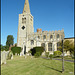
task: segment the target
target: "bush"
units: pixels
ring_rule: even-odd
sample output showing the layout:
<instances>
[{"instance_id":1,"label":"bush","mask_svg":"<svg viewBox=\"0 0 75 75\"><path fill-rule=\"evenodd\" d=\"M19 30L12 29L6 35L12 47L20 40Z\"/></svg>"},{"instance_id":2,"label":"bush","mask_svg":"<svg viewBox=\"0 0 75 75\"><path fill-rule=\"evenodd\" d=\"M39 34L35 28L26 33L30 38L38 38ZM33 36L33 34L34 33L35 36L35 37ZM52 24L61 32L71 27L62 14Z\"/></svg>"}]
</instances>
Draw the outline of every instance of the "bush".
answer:
<instances>
[{"instance_id":1,"label":"bush","mask_svg":"<svg viewBox=\"0 0 75 75\"><path fill-rule=\"evenodd\" d=\"M61 51L54 51L54 56L59 56L63 53Z\"/></svg>"},{"instance_id":2,"label":"bush","mask_svg":"<svg viewBox=\"0 0 75 75\"><path fill-rule=\"evenodd\" d=\"M1 51L5 51L3 50L8 51L9 51L9 46L2 46L1 49Z\"/></svg>"},{"instance_id":3,"label":"bush","mask_svg":"<svg viewBox=\"0 0 75 75\"><path fill-rule=\"evenodd\" d=\"M53 58L53 54L51 54L49 56L51 60Z\"/></svg>"},{"instance_id":4,"label":"bush","mask_svg":"<svg viewBox=\"0 0 75 75\"><path fill-rule=\"evenodd\" d=\"M34 55L38 52L40 53L40 56L44 50L44 48L42 47L34 47L34 48L30 50L32 51L31 54Z\"/></svg>"},{"instance_id":5,"label":"bush","mask_svg":"<svg viewBox=\"0 0 75 75\"><path fill-rule=\"evenodd\" d=\"M18 54L20 55L21 49L21 47L12 47L11 50L13 53L14 56L16 52Z\"/></svg>"},{"instance_id":6,"label":"bush","mask_svg":"<svg viewBox=\"0 0 75 75\"><path fill-rule=\"evenodd\" d=\"M45 52L46 57L48 58L49 56L49 52Z\"/></svg>"},{"instance_id":7,"label":"bush","mask_svg":"<svg viewBox=\"0 0 75 75\"><path fill-rule=\"evenodd\" d=\"M40 56L40 52L37 52L34 54L35 58L41 57Z\"/></svg>"}]
</instances>

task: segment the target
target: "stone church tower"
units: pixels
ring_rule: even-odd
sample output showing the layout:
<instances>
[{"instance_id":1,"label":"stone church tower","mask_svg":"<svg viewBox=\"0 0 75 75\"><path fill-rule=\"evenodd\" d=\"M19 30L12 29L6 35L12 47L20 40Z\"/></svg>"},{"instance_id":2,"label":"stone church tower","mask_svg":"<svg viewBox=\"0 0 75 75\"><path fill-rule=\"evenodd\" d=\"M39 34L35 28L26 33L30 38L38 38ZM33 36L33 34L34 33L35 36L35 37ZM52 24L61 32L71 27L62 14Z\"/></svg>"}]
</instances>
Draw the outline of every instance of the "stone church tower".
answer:
<instances>
[{"instance_id":1,"label":"stone church tower","mask_svg":"<svg viewBox=\"0 0 75 75\"><path fill-rule=\"evenodd\" d=\"M23 44L26 43L27 39L28 39L28 35L34 33L33 22L33 17L30 12L29 2L30 1L26 0L25 1L23 12L22 14L19 14L19 23L18 27L17 40L17 46L22 47L23 49Z\"/></svg>"}]
</instances>

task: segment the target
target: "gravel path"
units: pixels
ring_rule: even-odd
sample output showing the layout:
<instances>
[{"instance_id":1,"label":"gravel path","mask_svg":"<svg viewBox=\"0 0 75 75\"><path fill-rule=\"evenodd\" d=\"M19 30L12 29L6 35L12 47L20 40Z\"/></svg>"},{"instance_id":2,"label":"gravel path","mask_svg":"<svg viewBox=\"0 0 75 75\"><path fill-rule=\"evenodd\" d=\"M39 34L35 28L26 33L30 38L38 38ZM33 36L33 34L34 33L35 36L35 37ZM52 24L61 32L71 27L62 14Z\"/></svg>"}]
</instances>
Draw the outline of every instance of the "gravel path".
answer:
<instances>
[{"instance_id":1,"label":"gravel path","mask_svg":"<svg viewBox=\"0 0 75 75\"><path fill-rule=\"evenodd\" d=\"M75 62L74 60L63 60L66 61L71 62ZM49 58L40 56L42 57L40 58L49 59L51 58ZM59 59L53 58L53 60L61 60L63 59Z\"/></svg>"}]
</instances>

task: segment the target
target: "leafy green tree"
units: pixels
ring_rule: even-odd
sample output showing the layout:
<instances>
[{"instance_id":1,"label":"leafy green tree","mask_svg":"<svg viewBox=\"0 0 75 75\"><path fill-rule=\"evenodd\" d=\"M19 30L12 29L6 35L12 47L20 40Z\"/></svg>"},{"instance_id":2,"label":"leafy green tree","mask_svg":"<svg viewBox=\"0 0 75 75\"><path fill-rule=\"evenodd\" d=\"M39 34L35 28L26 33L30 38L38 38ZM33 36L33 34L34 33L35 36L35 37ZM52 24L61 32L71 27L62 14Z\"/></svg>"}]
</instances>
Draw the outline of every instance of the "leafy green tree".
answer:
<instances>
[{"instance_id":1,"label":"leafy green tree","mask_svg":"<svg viewBox=\"0 0 75 75\"><path fill-rule=\"evenodd\" d=\"M7 37L6 46L8 46L13 45L14 41L13 35L8 35Z\"/></svg>"},{"instance_id":2,"label":"leafy green tree","mask_svg":"<svg viewBox=\"0 0 75 75\"><path fill-rule=\"evenodd\" d=\"M70 50L70 42L71 41L68 40L64 41L64 51L66 51L66 52Z\"/></svg>"},{"instance_id":3,"label":"leafy green tree","mask_svg":"<svg viewBox=\"0 0 75 75\"><path fill-rule=\"evenodd\" d=\"M10 50L9 49L9 47L7 46L0 45L0 50L3 51L5 50L6 51Z\"/></svg>"},{"instance_id":4,"label":"leafy green tree","mask_svg":"<svg viewBox=\"0 0 75 75\"><path fill-rule=\"evenodd\" d=\"M69 48L70 54L73 54L74 56L74 44L72 44L74 43L70 44Z\"/></svg>"},{"instance_id":5,"label":"leafy green tree","mask_svg":"<svg viewBox=\"0 0 75 75\"><path fill-rule=\"evenodd\" d=\"M74 44L70 42L72 41L67 40L66 41L65 40L63 44L64 46L64 51L67 51L65 52L70 51L70 54L74 53ZM58 47L61 52L62 52L62 41L59 42L60 46Z\"/></svg>"},{"instance_id":6,"label":"leafy green tree","mask_svg":"<svg viewBox=\"0 0 75 75\"><path fill-rule=\"evenodd\" d=\"M3 50L8 51L9 50L9 46L3 46Z\"/></svg>"},{"instance_id":7,"label":"leafy green tree","mask_svg":"<svg viewBox=\"0 0 75 75\"><path fill-rule=\"evenodd\" d=\"M0 49L2 52L5 48L1 43L0 48Z\"/></svg>"}]
</instances>

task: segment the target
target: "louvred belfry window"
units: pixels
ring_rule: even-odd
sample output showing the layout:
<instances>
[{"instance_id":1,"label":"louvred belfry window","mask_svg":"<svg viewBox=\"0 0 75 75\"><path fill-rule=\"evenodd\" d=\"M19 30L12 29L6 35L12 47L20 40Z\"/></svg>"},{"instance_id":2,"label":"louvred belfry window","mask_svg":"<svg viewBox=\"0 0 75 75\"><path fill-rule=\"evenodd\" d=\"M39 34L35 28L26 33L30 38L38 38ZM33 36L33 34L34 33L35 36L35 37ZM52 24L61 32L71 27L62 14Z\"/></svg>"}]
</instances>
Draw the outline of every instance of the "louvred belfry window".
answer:
<instances>
[{"instance_id":1,"label":"louvred belfry window","mask_svg":"<svg viewBox=\"0 0 75 75\"><path fill-rule=\"evenodd\" d=\"M22 23L26 23L26 18L22 18Z\"/></svg>"}]
</instances>

